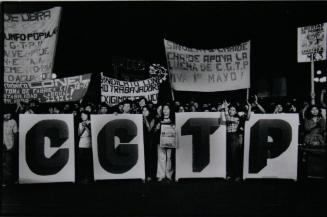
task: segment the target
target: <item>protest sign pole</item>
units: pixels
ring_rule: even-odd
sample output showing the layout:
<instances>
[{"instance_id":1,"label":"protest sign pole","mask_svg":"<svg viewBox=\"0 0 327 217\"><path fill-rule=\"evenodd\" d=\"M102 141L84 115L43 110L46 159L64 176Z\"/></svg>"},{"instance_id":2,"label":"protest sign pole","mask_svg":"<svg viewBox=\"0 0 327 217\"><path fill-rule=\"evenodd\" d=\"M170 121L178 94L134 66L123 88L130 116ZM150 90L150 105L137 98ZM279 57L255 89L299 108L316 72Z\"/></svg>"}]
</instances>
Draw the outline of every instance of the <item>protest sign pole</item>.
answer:
<instances>
[{"instance_id":1,"label":"protest sign pole","mask_svg":"<svg viewBox=\"0 0 327 217\"><path fill-rule=\"evenodd\" d=\"M248 102L249 98L249 88L247 88L246 91L246 99Z\"/></svg>"},{"instance_id":2,"label":"protest sign pole","mask_svg":"<svg viewBox=\"0 0 327 217\"><path fill-rule=\"evenodd\" d=\"M311 104L314 105L315 105L315 95L314 80L314 54L312 54L311 57Z\"/></svg>"}]
</instances>

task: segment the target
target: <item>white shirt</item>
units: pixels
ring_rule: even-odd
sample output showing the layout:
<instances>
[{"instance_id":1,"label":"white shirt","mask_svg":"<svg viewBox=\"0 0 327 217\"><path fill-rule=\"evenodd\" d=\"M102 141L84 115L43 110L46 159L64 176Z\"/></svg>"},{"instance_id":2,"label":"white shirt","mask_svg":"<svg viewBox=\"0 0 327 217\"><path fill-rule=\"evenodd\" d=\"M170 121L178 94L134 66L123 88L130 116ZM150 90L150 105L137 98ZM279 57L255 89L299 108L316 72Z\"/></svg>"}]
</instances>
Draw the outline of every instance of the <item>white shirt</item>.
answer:
<instances>
[{"instance_id":1,"label":"white shirt","mask_svg":"<svg viewBox=\"0 0 327 217\"><path fill-rule=\"evenodd\" d=\"M89 128L85 127L85 129L81 135L80 136L79 144L79 148L91 148L91 133ZM79 123L79 130L82 131L83 129L83 122Z\"/></svg>"},{"instance_id":2,"label":"white shirt","mask_svg":"<svg viewBox=\"0 0 327 217\"><path fill-rule=\"evenodd\" d=\"M7 149L8 150L12 149L14 145L14 134L18 132L17 124L15 120L13 119L9 119L11 120L5 121L3 123L3 144L6 145Z\"/></svg>"}]
</instances>

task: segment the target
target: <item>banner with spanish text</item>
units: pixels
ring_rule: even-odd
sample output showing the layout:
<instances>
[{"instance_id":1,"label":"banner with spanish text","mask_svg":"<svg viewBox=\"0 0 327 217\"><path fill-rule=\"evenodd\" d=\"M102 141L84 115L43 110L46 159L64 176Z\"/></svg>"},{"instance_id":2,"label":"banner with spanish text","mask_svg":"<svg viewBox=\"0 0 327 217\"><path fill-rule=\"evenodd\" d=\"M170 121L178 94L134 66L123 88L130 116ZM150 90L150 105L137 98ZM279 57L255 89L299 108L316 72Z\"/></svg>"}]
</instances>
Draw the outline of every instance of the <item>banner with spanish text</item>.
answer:
<instances>
[{"instance_id":1,"label":"banner with spanish text","mask_svg":"<svg viewBox=\"0 0 327 217\"><path fill-rule=\"evenodd\" d=\"M142 97L144 97L149 101L153 102L155 104L157 103L160 83L158 77L153 77L145 80L137 81L123 81L115 79L105 76L101 73L101 102L105 102L111 106L116 105L126 100L136 100Z\"/></svg>"},{"instance_id":2,"label":"banner with spanish text","mask_svg":"<svg viewBox=\"0 0 327 217\"><path fill-rule=\"evenodd\" d=\"M186 47L164 39L168 69L170 76L171 87L175 90L180 91L194 91L205 92L224 91L242 89L250 87L250 41L242 43L238 45L225 48L204 50Z\"/></svg>"},{"instance_id":3,"label":"banner with spanish text","mask_svg":"<svg viewBox=\"0 0 327 217\"><path fill-rule=\"evenodd\" d=\"M327 30L326 23L320 23L320 24L309 26L301 27L297 29L298 33L298 62L311 62L312 54L313 56L313 60L315 61L326 60L326 36Z\"/></svg>"},{"instance_id":4,"label":"banner with spanish text","mask_svg":"<svg viewBox=\"0 0 327 217\"><path fill-rule=\"evenodd\" d=\"M4 83L4 104L13 104L19 101L26 102L31 99L35 99L42 103L49 103L79 101L86 93L88 89L91 77L91 74L86 74L84 75L74 76L43 81L33 82L9 83Z\"/></svg>"},{"instance_id":5,"label":"banner with spanish text","mask_svg":"<svg viewBox=\"0 0 327 217\"><path fill-rule=\"evenodd\" d=\"M62 182L75 182L75 177L74 132L74 122L72 114L61 114L57 115L53 114L21 114L19 117L19 183L39 183Z\"/></svg>"},{"instance_id":6,"label":"banner with spanish text","mask_svg":"<svg viewBox=\"0 0 327 217\"><path fill-rule=\"evenodd\" d=\"M55 7L50 9L31 13L8 14L4 14L4 82L16 83L47 80L52 78L52 72L53 66L60 21L61 7Z\"/></svg>"}]
</instances>

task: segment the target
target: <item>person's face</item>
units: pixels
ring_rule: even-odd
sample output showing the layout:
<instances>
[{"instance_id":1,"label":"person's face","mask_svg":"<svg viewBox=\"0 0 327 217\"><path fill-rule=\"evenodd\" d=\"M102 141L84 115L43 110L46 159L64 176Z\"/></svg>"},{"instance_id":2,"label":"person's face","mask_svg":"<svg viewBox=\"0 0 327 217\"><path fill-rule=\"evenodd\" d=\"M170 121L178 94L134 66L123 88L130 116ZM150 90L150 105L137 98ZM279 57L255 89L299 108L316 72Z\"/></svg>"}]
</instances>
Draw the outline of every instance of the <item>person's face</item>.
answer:
<instances>
[{"instance_id":1,"label":"person's face","mask_svg":"<svg viewBox=\"0 0 327 217\"><path fill-rule=\"evenodd\" d=\"M131 109L131 105L127 103L123 105L123 113L129 113Z\"/></svg>"},{"instance_id":2,"label":"person's face","mask_svg":"<svg viewBox=\"0 0 327 217\"><path fill-rule=\"evenodd\" d=\"M236 113L236 111L235 107L230 107L228 111L229 115L230 116L234 116Z\"/></svg>"},{"instance_id":3,"label":"person's face","mask_svg":"<svg viewBox=\"0 0 327 217\"><path fill-rule=\"evenodd\" d=\"M148 117L149 115L149 110L145 107L143 107L142 112L142 113L144 117Z\"/></svg>"},{"instance_id":4,"label":"person's face","mask_svg":"<svg viewBox=\"0 0 327 217\"><path fill-rule=\"evenodd\" d=\"M9 113L5 114L4 115L4 120L7 121L11 119L11 114Z\"/></svg>"},{"instance_id":5,"label":"person's face","mask_svg":"<svg viewBox=\"0 0 327 217\"><path fill-rule=\"evenodd\" d=\"M92 110L91 106L86 106L85 109L85 111L91 112Z\"/></svg>"},{"instance_id":6,"label":"person's face","mask_svg":"<svg viewBox=\"0 0 327 217\"><path fill-rule=\"evenodd\" d=\"M50 107L48 110L50 114L53 114L53 107Z\"/></svg>"},{"instance_id":7,"label":"person's face","mask_svg":"<svg viewBox=\"0 0 327 217\"><path fill-rule=\"evenodd\" d=\"M283 108L281 104L279 104L275 107L277 107L277 111L280 113L283 112Z\"/></svg>"},{"instance_id":8,"label":"person's face","mask_svg":"<svg viewBox=\"0 0 327 217\"><path fill-rule=\"evenodd\" d=\"M193 104L193 106L191 106L191 112L196 112L196 108Z\"/></svg>"},{"instance_id":9,"label":"person's face","mask_svg":"<svg viewBox=\"0 0 327 217\"><path fill-rule=\"evenodd\" d=\"M121 103L118 107L119 111L123 111L123 109L124 105L122 104Z\"/></svg>"},{"instance_id":10,"label":"person's face","mask_svg":"<svg viewBox=\"0 0 327 217\"><path fill-rule=\"evenodd\" d=\"M60 112L58 108L54 107L56 108L53 108L53 113L55 114L59 114L59 112Z\"/></svg>"},{"instance_id":11,"label":"person's face","mask_svg":"<svg viewBox=\"0 0 327 217\"><path fill-rule=\"evenodd\" d=\"M200 105L196 102L194 102L194 105L197 110L199 106Z\"/></svg>"},{"instance_id":12,"label":"person's face","mask_svg":"<svg viewBox=\"0 0 327 217\"><path fill-rule=\"evenodd\" d=\"M75 109L73 112L73 116L76 117L78 113L77 112Z\"/></svg>"},{"instance_id":13,"label":"person's face","mask_svg":"<svg viewBox=\"0 0 327 217\"><path fill-rule=\"evenodd\" d=\"M163 115L166 116L166 117L170 115L170 110L168 106L164 106L163 109Z\"/></svg>"},{"instance_id":14,"label":"person's face","mask_svg":"<svg viewBox=\"0 0 327 217\"><path fill-rule=\"evenodd\" d=\"M145 99L141 99L139 102L139 106L142 107L144 107L146 104Z\"/></svg>"},{"instance_id":15,"label":"person's face","mask_svg":"<svg viewBox=\"0 0 327 217\"><path fill-rule=\"evenodd\" d=\"M161 105L157 107L157 114L161 115L162 111L162 106Z\"/></svg>"},{"instance_id":16,"label":"person's face","mask_svg":"<svg viewBox=\"0 0 327 217\"><path fill-rule=\"evenodd\" d=\"M101 107L100 110L100 114L107 114L108 111L107 107Z\"/></svg>"},{"instance_id":17,"label":"person's face","mask_svg":"<svg viewBox=\"0 0 327 217\"><path fill-rule=\"evenodd\" d=\"M178 111L181 112L185 112L185 110L183 106L180 106Z\"/></svg>"},{"instance_id":18,"label":"person's face","mask_svg":"<svg viewBox=\"0 0 327 217\"><path fill-rule=\"evenodd\" d=\"M311 112L311 113L313 116L317 116L319 112L319 111L317 107L312 107Z\"/></svg>"},{"instance_id":19,"label":"person's face","mask_svg":"<svg viewBox=\"0 0 327 217\"><path fill-rule=\"evenodd\" d=\"M87 121L88 119L88 118L87 114L83 113L81 113L81 117L82 121Z\"/></svg>"},{"instance_id":20,"label":"person's face","mask_svg":"<svg viewBox=\"0 0 327 217\"><path fill-rule=\"evenodd\" d=\"M179 101L175 101L175 106L180 106L180 102Z\"/></svg>"}]
</instances>

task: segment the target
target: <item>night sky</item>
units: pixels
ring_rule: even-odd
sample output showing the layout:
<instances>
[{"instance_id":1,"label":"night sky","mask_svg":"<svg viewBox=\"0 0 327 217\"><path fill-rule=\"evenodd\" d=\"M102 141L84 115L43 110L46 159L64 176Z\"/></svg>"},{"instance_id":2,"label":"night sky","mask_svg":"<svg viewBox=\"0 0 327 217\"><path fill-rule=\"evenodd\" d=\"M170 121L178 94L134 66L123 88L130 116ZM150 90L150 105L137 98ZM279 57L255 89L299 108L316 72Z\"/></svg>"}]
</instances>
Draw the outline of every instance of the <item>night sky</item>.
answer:
<instances>
[{"instance_id":1,"label":"night sky","mask_svg":"<svg viewBox=\"0 0 327 217\"><path fill-rule=\"evenodd\" d=\"M270 87L273 78L286 77L289 96L298 96L309 93L310 75L310 63L297 63L297 27L327 22L327 2L188 2L63 2L36 3L6 3L2 5L5 13L28 12L45 9L55 6L63 7L54 71L61 77L86 73L108 72L112 71L112 58L116 56L139 59L166 65L163 38L194 48L220 48L234 45L251 39L251 82L252 90L260 92L266 87ZM326 74L326 61L322 61L315 64L316 69L320 69Z\"/></svg>"}]
</instances>

